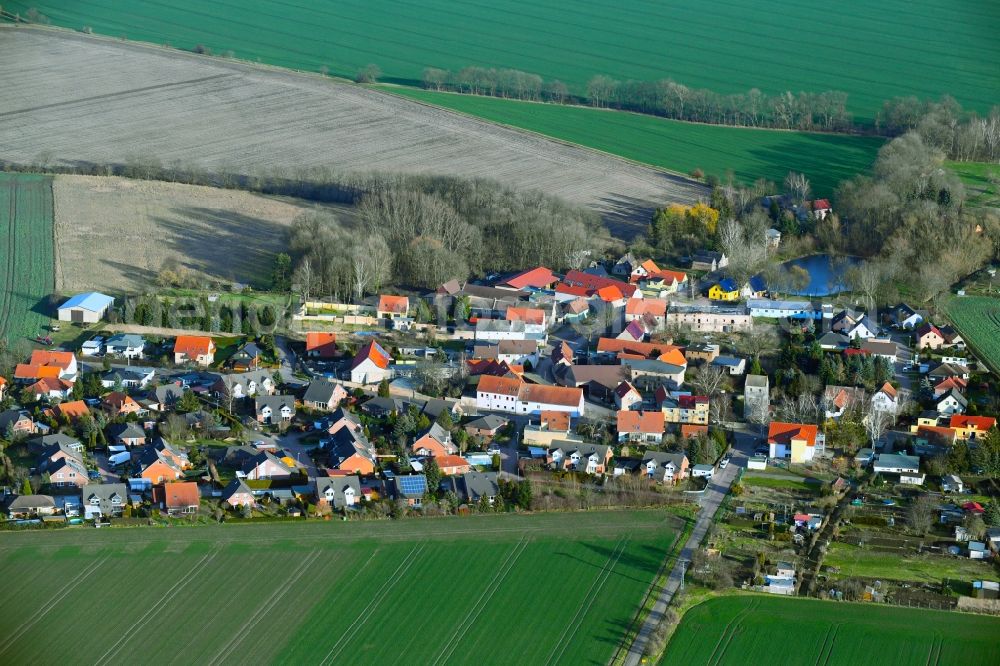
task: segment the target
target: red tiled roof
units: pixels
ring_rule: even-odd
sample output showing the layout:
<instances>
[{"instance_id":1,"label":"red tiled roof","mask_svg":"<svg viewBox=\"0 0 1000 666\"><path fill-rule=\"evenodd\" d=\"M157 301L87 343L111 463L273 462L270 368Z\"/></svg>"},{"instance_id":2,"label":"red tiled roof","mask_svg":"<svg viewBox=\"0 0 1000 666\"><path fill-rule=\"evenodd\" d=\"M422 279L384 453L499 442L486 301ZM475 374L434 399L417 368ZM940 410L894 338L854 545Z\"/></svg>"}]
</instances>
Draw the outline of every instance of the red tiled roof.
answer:
<instances>
[{"instance_id":1,"label":"red tiled roof","mask_svg":"<svg viewBox=\"0 0 1000 666\"><path fill-rule=\"evenodd\" d=\"M199 505L200 499L200 493L196 482L174 482L164 484L162 492L165 504L167 508L180 508Z\"/></svg>"},{"instance_id":2,"label":"red tiled roof","mask_svg":"<svg viewBox=\"0 0 1000 666\"><path fill-rule=\"evenodd\" d=\"M897 391L888 381L883 384L879 391L884 393L892 399L895 400L897 395Z\"/></svg>"},{"instance_id":3,"label":"red tiled roof","mask_svg":"<svg viewBox=\"0 0 1000 666\"><path fill-rule=\"evenodd\" d=\"M955 415L951 415L949 425L952 428L969 429L974 429L978 431L987 431L996 426L996 418L985 416Z\"/></svg>"},{"instance_id":4,"label":"red tiled roof","mask_svg":"<svg viewBox=\"0 0 1000 666\"><path fill-rule=\"evenodd\" d=\"M58 417L66 417L74 419L89 413L89 409L83 400L76 400L74 401L64 402L52 408L53 413Z\"/></svg>"},{"instance_id":5,"label":"red tiled roof","mask_svg":"<svg viewBox=\"0 0 1000 666\"><path fill-rule=\"evenodd\" d=\"M940 330L934 325L930 323L925 323L918 328L916 332L918 338L923 337L928 334L934 334L943 339L944 337Z\"/></svg>"},{"instance_id":6,"label":"red tiled roof","mask_svg":"<svg viewBox=\"0 0 1000 666\"><path fill-rule=\"evenodd\" d=\"M708 433L708 426L704 425L684 424L681 427L681 437L684 439L694 438L700 435Z\"/></svg>"},{"instance_id":7,"label":"red tiled roof","mask_svg":"<svg viewBox=\"0 0 1000 666\"><path fill-rule=\"evenodd\" d=\"M623 352L645 358L656 356L659 360L676 365L687 366L687 360L679 347L662 343L649 343L602 337L598 342L597 351L604 353L616 353Z\"/></svg>"},{"instance_id":8,"label":"red tiled roof","mask_svg":"<svg viewBox=\"0 0 1000 666\"><path fill-rule=\"evenodd\" d=\"M808 446L815 446L818 430L816 425L801 424L780 422L772 422L769 427L768 438L768 443L775 443L784 444L789 442L793 439L801 439L805 440Z\"/></svg>"},{"instance_id":9,"label":"red tiled roof","mask_svg":"<svg viewBox=\"0 0 1000 666\"><path fill-rule=\"evenodd\" d=\"M66 352L43 350L33 350L29 364L34 365L41 365L56 366L64 369L68 368L75 358L72 352Z\"/></svg>"},{"instance_id":10,"label":"red tiled roof","mask_svg":"<svg viewBox=\"0 0 1000 666\"><path fill-rule=\"evenodd\" d=\"M308 332L306 335L306 352L315 352L321 355L331 355L337 350L336 339L337 341L336 333L330 332Z\"/></svg>"},{"instance_id":11,"label":"red tiled roof","mask_svg":"<svg viewBox=\"0 0 1000 666\"><path fill-rule=\"evenodd\" d=\"M664 433L665 416L662 411L643 411L619 410L617 413L617 427L619 433L631 432L646 433Z\"/></svg>"},{"instance_id":12,"label":"red tiled roof","mask_svg":"<svg viewBox=\"0 0 1000 666\"><path fill-rule=\"evenodd\" d=\"M407 296L380 295L377 310L379 312L388 312L398 314L407 314L409 307L409 300Z\"/></svg>"},{"instance_id":13,"label":"red tiled roof","mask_svg":"<svg viewBox=\"0 0 1000 666\"><path fill-rule=\"evenodd\" d=\"M456 455L444 455L442 456L436 456L435 459L441 469L447 468L469 466L468 461L463 457Z\"/></svg>"},{"instance_id":14,"label":"red tiled roof","mask_svg":"<svg viewBox=\"0 0 1000 666\"><path fill-rule=\"evenodd\" d=\"M544 324L545 316L545 312L540 309L521 307L508 307L505 318L509 321L522 321L529 324Z\"/></svg>"},{"instance_id":15,"label":"red tiled roof","mask_svg":"<svg viewBox=\"0 0 1000 666\"><path fill-rule=\"evenodd\" d=\"M563 294L575 296L580 298L584 298L589 296L595 291L582 286L572 285L564 283L561 283L556 286L555 291L558 294Z\"/></svg>"},{"instance_id":16,"label":"red tiled roof","mask_svg":"<svg viewBox=\"0 0 1000 666\"><path fill-rule=\"evenodd\" d=\"M647 299L631 299L627 302L625 311L627 315L663 317L666 313L667 307L667 301L660 299L651 298Z\"/></svg>"},{"instance_id":17,"label":"red tiled roof","mask_svg":"<svg viewBox=\"0 0 1000 666\"><path fill-rule=\"evenodd\" d=\"M203 336L195 336L181 335L176 338L174 348L174 353L182 353L188 356L208 355L214 347L211 337Z\"/></svg>"},{"instance_id":18,"label":"red tiled roof","mask_svg":"<svg viewBox=\"0 0 1000 666\"><path fill-rule=\"evenodd\" d=\"M367 344L361 348L353 360L351 366L351 370L357 367L366 360L371 359L380 369L387 369L392 359L376 340L372 340Z\"/></svg>"},{"instance_id":19,"label":"red tiled roof","mask_svg":"<svg viewBox=\"0 0 1000 666\"><path fill-rule=\"evenodd\" d=\"M624 295L621 289L616 285L607 285L597 290L597 295L602 301L611 303L623 299Z\"/></svg>"},{"instance_id":20,"label":"red tiled roof","mask_svg":"<svg viewBox=\"0 0 1000 666\"><path fill-rule=\"evenodd\" d=\"M684 409L691 409L700 404L708 404L710 399L706 396L683 395L678 397L678 406Z\"/></svg>"},{"instance_id":21,"label":"red tiled roof","mask_svg":"<svg viewBox=\"0 0 1000 666\"><path fill-rule=\"evenodd\" d=\"M518 378L501 377L492 375L483 375L480 380L477 388L477 392L481 392L502 395L517 396L522 381Z\"/></svg>"},{"instance_id":22,"label":"red tiled roof","mask_svg":"<svg viewBox=\"0 0 1000 666\"><path fill-rule=\"evenodd\" d=\"M604 287L611 286L615 286L619 288L622 294L626 297L631 298L638 289L636 285L630 284L609 278L600 276L593 275L577 270L571 270L565 275L564 282L567 284L581 286L593 290L598 290Z\"/></svg>"},{"instance_id":23,"label":"red tiled roof","mask_svg":"<svg viewBox=\"0 0 1000 666\"><path fill-rule=\"evenodd\" d=\"M923 436L930 440L940 440L949 443L954 443L958 434L952 428L936 426L922 425L918 427L916 435Z\"/></svg>"},{"instance_id":24,"label":"red tiled roof","mask_svg":"<svg viewBox=\"0 0 1000 666\"><path fill-rule=\"evenodd\" d=\"M813 211L814 210L832 209L829 200L825 199L818 199L813 201L812 202Z\"/></svg>"},{"instance_id":25,"label":"red tiled roof","mask_svg":"<svg viewBox=\"0 0 1000 666\"><path fill-rule=\"evenodd\" d=\"M579 405L583 396L582 389L573 387L548 386L537 384L531 384L523 383L518 393L518 400L524 402L534 402L546 405L554 405L570 407Z\"/></svg>"},{"instance_id":26,"label":"red tiled roof","mask_svg":"<svg viewBox=\"0 0 1000 666\"><path fill-rule=\"evenodd\" d=\"M570 416L568 412L546 410L540 412L539 417L540 424L546 426L549 430L568 431L570 427Z\"/></svg>"},{"instance_id":27,"label":"red tiled roof","mask_svg":"<svg viewBox=\"0 0 1000 666\"><path fill-rule=\"evenodd\" d=\"M535 288L544 288L560 280L550 269L543 267L539 267L514 275L502 284L512 287L519 290L530 287Z\"/></svg>"}]
</instances>

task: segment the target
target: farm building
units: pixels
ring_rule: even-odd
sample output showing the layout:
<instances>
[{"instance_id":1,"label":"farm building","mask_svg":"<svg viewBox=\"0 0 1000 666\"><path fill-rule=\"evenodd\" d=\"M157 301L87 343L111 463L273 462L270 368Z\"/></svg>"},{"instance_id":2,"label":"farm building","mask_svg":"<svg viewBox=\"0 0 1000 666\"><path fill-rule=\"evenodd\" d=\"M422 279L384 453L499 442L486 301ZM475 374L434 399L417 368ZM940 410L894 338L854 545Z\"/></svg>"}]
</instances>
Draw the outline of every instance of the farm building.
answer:
<instances>
[{"instance_id":1,"label":"farm building","mask_svg":"<svg viewBox=\"0 0 1000 666\"><path fill-rule=\"evenodd\" d=\"M103 319L108 310L114 303L114 298L98 292L89 292L76 295L64 302L58 309L58 320L77 323L95 323Z\"/></svg>"}]
</instances>

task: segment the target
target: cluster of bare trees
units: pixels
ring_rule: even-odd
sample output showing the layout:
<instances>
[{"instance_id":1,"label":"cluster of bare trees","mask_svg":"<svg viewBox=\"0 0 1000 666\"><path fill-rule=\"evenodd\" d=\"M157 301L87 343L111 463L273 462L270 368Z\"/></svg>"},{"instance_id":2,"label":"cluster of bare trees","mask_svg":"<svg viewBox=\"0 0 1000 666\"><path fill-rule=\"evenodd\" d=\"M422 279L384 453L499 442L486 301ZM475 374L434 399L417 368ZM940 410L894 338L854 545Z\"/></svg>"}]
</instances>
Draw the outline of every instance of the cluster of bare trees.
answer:
<instances>
[{"instance_id":1,"label":"cluster of bare trees","mask_svg":"<svg viewBox=\"0 0 1000 666\"><path fill-rule=\"evenodd\" d=\"M980 268L1000 248L1000 221L995 213L965 207L965 191L958 177L944 165L945 151L926 142L918 132L909 132L885 145L881 150L871 176L859 176L842 184L837 193L836 202L843 233L835 249L872 258L868 265L851 275L853 285L871 305L892 281L927 300L946 290L958 279Z\"/></svg>"},{"instance_id":2,"label":"cluster of bare trees","mask_svg":"<svg viewBox=\"0 0 1000 666\"><path fill-rule=\"evenodd\" d=\"M312 212L295 221L290 237L290 251L297 261L293 281L303 294L363 297L391 281L431 289L451 279L465 280L469 275L492 271L504 271L542 264L557 268L578 268L600 243L600 221L594 214L540 193L519 191L486 181L461 181L453 178L388 176L370 177L357 203L359 227L349 228L328 213Z\"/></svg>"},{"instance_id":3,"label":"cluster of bare trees","mask_svg":"<svg viewBox=\"0 0 1000 666\"><path fill-rule=\"evenodd\" d=\"M923 101L913 97L898 97L884 103L876 119L878 130L890 135L901 135L910 131L916 132L926 144L942 151L951 159L962 161L980 161L997 162L1000 158L1000 106L994 106L986 116L982 117L976 113L966 114L954 99L946 96L937 101Z\"/></svg>"},{"instance_id":4,"label":"cluster of bare trees","mask_svg":"<svg viewBox=\"0 0 1000 666\"><path fill-rule=\"evenodd\" d=\"M394 257L384 237L380 233L357 234L348 229L332 214L325 212L312 212L295 219L289 237L289 249L297 260L292 282L306 299L321 295L336 301L348 296L360 298L367 293L375 293L392 278Z\"/></svg>"}]
</instances>

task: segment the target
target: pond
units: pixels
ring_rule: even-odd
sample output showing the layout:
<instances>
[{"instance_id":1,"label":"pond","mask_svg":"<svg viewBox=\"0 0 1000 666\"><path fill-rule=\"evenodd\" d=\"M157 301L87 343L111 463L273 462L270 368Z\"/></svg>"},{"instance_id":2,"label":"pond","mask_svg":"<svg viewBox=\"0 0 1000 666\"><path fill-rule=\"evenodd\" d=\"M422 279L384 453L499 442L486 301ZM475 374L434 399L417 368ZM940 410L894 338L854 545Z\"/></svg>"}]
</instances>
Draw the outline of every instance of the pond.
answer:
<instances>
[{"instance_id":1,"label":"pond","mask_svg":"<svg viewBox=\"0 0 1000 666\"><path fill-rule=\"evenodd\" d=\"M833 295L847 290L846 279L847 271L861 260L857 257L822 254L813 254L785 262L778 267L778 274L774 280L773 289L790 295L812 297L821 297ZM795 274L803 271L808 274L809 282L803 287L796 283Z\"/></svg>"}]
</instances>

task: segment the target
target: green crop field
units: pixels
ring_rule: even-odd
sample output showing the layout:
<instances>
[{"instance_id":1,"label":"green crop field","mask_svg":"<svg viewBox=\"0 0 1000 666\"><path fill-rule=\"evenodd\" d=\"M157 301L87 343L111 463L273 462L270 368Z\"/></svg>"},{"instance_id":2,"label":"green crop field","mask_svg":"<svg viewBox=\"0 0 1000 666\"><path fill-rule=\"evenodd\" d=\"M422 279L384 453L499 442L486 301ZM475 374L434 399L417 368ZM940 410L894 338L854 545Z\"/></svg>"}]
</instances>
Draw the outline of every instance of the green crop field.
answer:
<instances>
[{"instance_id":1,"label":"green crop field","mask_svg":"<svg viewBox=\"0 0 1000 666\"><path fill-rule=\"evenodd\" d=\"M979 358L983 361L996 373L1000 373L1000 299L982 296L968 296L952 298L947 307L948 317L961 334L964 340L973 350Z\"/></svg>"},{"instance_id":2,"label":"green crop field","mask_svg":"<svg viewBox=\"0 0 1000 666\"><path fill-rule=\"evenodd\" d=\"M0 540L0 663L124 663L141 654L144 663L316 663L508 664L515 655L519 663L606 664L680 529L679 521L660 511L511 515L382 522L305 522L188 527L87 530L82 528L6 534Z\"/></svg>"},{"instance_id":3,"label":"green crop field","mask_svg":"<svg viewBox=\"0 0 1000 666\"><path fill-rule=\"evenodd\" d=\"M47 298L54 290L53 215L52 183L50 178L37 175L13 174L0 173L0 282L0 337L12 341L25 338L34 338L42 332L49 319L45 311Z\"/></svg>"},{"instance_id":4,"label":"green crop field","mask_svg":"<svg viewBox=\"0 0 1000 666\"><path fill-rule=\"evenodd\" d=\"M966 614L839 602L755 596L736 596L713 599L695 606L686 613L666 649L661 664L740 664L858 666L890 664L920 666L987 666L996 664L1000 619Z\"/></svg>"},{"instance_id":5,"label":"green crop field","mask_svg":"<svg viewBox=\"0 0 1000 666\"><path fill-rule=\"evenodd\" d=\"M652 80L669 77L688 86L728 93L758 88L766 93L837 90L848 93L848 108L870 118L886 98L911 95L927 99L950 93L965 107L985 111L1000 98L1000 44L995 37L1000 29L1000 4L970 0L931 2L844 0L835 4L818 0L703 3L697 0L632 0L628 2L540 0L528 3L511 0L337 0L219 0L209 3L193 0L15 0L3 3L5 11L24 13L35 7L55 24L79 30L89 25L95 32L189 49L200 43L218 53L232 51L236 57L312 71L326 65L332 73L349 76L368 63L377 63L392 82L417 83L425 66L456 70L469 65L513 68L564 81L574 91L583 92L589 78L600 73L622 80Z\"/></svg>"},{"instance_id":6,"label":"green crop field","mask_svg":"<svg viewBox=\"0 0 1000 666\"><path fill-rule=\"evenodd\" d=\"M680 122L645 115L574 106L563 106L422 90L395 86L382 86L383 90L421 101L618 155L640 162L682 173L689 173L696 168L721 177L731 170L737 179L748 183L762 177L780 184L790 170L807 174L816 194L831 196L838 182L870 168L883 141L879 138L841 135L740 128Z\"/></svg>"}]
</instances>

